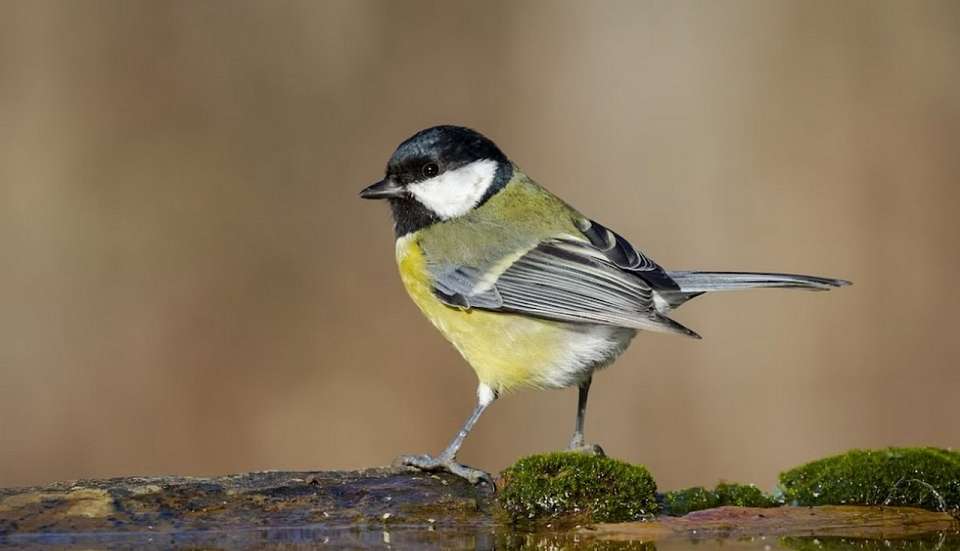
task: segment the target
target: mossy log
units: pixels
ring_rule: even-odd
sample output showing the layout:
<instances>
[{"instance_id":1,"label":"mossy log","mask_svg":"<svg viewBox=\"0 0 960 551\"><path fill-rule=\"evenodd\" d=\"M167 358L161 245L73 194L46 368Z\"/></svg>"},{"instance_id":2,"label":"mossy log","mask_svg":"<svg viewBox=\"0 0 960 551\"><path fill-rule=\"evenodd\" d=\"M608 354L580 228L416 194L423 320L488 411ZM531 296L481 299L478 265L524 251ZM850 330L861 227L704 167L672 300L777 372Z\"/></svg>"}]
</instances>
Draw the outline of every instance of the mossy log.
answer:
<instances>
[{"instance_id":1,"label":"mossy log","mask_svg":"<svg viewBox=\"0 0 960 551\"><path fill-rule=\"evenodd\" d=\"M228 541L232 546L254 542L320 541L355 546L389 543L451 548L509 547L519 538L530 544L531 538L557 542L593 540L650 541L677 538L715 538L757 535L845 535L853 537L903 537L932 532L956 532L960 527L950 514L917 509L881 507L783 507L772 509L725 507L692 513L684 517L659 517L652 521L572 527L562 532L543 527L535 534L519 532L517 528L498 523L497 503L492 493L445 474L433 475L395 469L374 469L350 472L258 472L211 478L173 477L137 477L67 482L28 488L0 489L0 545L56 544L123 541L141 548L148 542L161 547L174 543L212 545Z\"/></svg>"}]
</instances>

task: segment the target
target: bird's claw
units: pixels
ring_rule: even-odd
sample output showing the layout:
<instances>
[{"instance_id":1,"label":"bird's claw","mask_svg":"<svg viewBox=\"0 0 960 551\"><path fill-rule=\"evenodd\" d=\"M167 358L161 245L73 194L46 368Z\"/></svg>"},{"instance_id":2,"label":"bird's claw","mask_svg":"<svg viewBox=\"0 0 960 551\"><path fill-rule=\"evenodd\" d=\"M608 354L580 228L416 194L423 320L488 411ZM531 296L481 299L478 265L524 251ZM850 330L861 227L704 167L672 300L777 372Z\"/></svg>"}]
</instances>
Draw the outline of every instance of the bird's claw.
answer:
<instances>
[{"instance_id":1,"label":"bird's claw","mask_svg":"<svg viewBox=\"0 0 960 551\"><path fill-rule=\"evenodd\" d=\"M572 445L568 448L568 451L578 453L583 453L589 455L593 455L599 457L605 457L606 455L603 449L599 445L595 444L581 444L576 446Z\"/></svg>"},{"instance_id":2,"label":"bird's claw","mask_svg":"<svg viewBox=\"0 0 960 551\"><path fill-rule=\"evenodd\" d=\"M457 463L452 457L448 458L443 456L436 458L426 454L422 455L407 455L399 457L392 463L396 466L406 466L429 472L448 472L465 479L472 484L486 483L491 488L495 488L495 484L491 475L481 470L473 468Z\"/></svg>"}]
</instances>

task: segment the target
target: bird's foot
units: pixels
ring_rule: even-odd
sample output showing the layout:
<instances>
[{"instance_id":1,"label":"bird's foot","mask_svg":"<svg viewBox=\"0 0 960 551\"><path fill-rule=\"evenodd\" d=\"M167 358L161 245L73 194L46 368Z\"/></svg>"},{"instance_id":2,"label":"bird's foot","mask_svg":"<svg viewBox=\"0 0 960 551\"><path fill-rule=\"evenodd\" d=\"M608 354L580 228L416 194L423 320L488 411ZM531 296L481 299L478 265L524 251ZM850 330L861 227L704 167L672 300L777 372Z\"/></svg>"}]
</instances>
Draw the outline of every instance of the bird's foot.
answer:
<instances>
[{"instance_id":1,"label":"bird's foot","mask_svg":"<svg viewBox=\"0 0 960 551\"><path fill-rule=\"evenodd\" d=\"M422 471L431 472L447 472L463 478L473 484L485 483L491 488L495 488L495 484L491 475L481 470L473 468L457 463L453 457L446 457L442 456L435 458L429 455L406 455L396 458L393 463L396 466L404 466L413 467Z\"/></svg>"},{"instance_id":2,"label":"bird's foot","mask_svg":"<svg viewBox=\"0 0 960 551\"><path fill-rule=\"evenodd\" d=\"M572 442L567 451L578 453L582 453L599 457L605 457L606 455L603 449L599 445L593 444L581 444L575 445Z\"/></svg>"}]
</instances>

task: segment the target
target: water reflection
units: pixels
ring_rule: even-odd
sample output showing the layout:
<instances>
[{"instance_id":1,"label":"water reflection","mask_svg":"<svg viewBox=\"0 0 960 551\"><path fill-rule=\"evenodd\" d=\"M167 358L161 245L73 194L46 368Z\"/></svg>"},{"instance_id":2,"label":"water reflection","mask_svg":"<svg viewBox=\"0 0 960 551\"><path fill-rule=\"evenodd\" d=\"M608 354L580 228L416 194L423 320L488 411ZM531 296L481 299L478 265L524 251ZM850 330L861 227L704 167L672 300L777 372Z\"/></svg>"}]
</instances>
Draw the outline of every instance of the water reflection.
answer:
<instances>
[{"instance_id":1,"label":"water reflection","mask_svg":"<svg viewBox=\"0 0 960 551\"><path fill-rule=\"evenodd\" d=\"M792 537L782 538L781 542L784 548L805 551L854 550L897 550L901 551L916 550L960 550L960 534L956 533L952 534L937 533L903 539L874 539L827 537Z\"/></svg>"},{"instance_id":2,"label":"water reflection","mask_svg":"<svg viewBox=\"0 0 960 551\"><path fill-rule=\"evenodd\" d=\"M355 526L347 528L318 527L253 530L205 531L159 534L46 534L41 536L15 535L0 538L0 549L44 550L49 549L119 550L186 549L239 550L256 549L281 550L350 548L355 549L454 549L473 550L501 549L520 550L531 549L548 551L570 549L607 550L671 551L684 549L736 551L758 550L762 551L785 550L816 551L845 550L960 550L960 532L932 534L904 539L867 539L814 536L800 537L755 537L740 539L694 539L676 537L654 542L601 540L588 534L570 533L518 533L498 531L487 527L460 529L426 529L421 526L392 526L386 531L383 527Z\"/></svg>"}]
</instances>

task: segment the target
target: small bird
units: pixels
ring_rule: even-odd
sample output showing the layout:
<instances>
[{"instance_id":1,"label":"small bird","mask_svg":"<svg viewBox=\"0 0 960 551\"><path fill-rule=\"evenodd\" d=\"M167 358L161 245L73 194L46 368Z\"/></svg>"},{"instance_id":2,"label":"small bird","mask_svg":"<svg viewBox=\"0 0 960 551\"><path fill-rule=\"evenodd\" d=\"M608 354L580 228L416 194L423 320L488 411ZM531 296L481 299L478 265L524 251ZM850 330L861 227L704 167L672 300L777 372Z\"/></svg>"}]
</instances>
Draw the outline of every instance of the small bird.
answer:
<instances>
[{"instance_id":1,"label":"small bird","mask_svg":"<svg viewBox=\"0 0 960 551\"><path fill-rule=\"evenodd\" d=\"M577 414L569 449L603 454L599 446L585 445L584 424L588 394L594 372L611 364L626 349L638 330L672 333L700 339L698 334L666 316L670 311L707 292L772 287L822 290L849 285L848 281L812 276L774 273L667 271L615 232L590 219L533 181L489 139L474 130L448 125L423 129L399 145L388 162L384 179L360 191L363 199L387 199L392 212L396 239L396 258L403 286L420 310L463 356L478 376L477 406L447 448L437 457L426 455L400 456L395 463L430 471L448 471L475 483L493 481L486 472L457 463L456 453L484 410L505 392L525 387L539 389L579 386Z\"/></svg>"}]
</instances>

